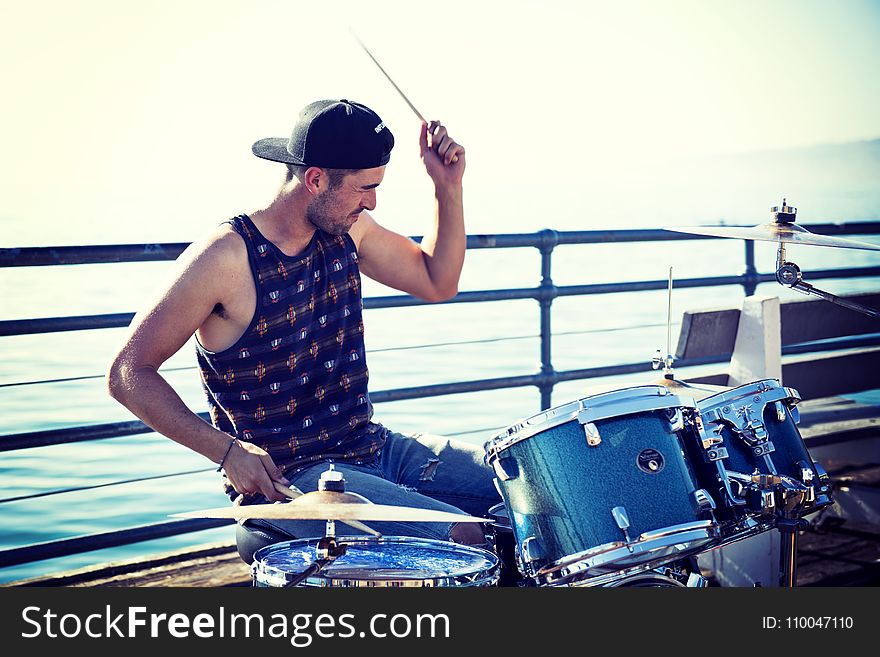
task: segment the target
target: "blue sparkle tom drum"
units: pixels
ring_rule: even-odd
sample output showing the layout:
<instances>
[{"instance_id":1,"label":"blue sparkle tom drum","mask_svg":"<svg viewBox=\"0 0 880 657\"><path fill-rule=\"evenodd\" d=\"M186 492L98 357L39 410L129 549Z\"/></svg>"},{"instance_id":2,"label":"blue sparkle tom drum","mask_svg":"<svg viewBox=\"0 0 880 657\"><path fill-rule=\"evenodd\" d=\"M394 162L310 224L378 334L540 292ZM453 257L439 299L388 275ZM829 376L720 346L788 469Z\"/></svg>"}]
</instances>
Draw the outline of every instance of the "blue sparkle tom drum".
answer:
<instances>
[{"instance_id":1,"label":"blue sparkle tom drum","mask_svg":"<svg viewBox=\"0 0 880 657\"><path fill-rule=\"evenodd\" d=\"M709 548L718 538L718 529L712 514L714 503L700 487L685 453L686 429L696 412L695 401L678 397L662 386L652 385L620 389L583 398L542 412L515 424L486 443L486 461L495 471L497 485L505 502L516 544L517 564L523 575L539 586L562 584L615 572L636 572Z\"/></svg>"},{"instance_id":2,"label":"blue sparkle tom drum","mask_svg":"<svg viewBox=\"0 0 880 657\"><path fill-rule=\"evenodd\" d=\"M697 437L689 443L692 463L702 484L719 503L716 516L722 525L724 543L772 529L778 517L807 515L831 504L830 480L822 467L812 459L797 427L799 394L792 388L781 385L777 379L765 379L731 388L698 401L698 421L694 425Z\"/></svg>"},{"instance_id":3,"label":"blue sparkle tom drum","mask_svg":"<svg viewBox=\"0 0 880 657\"><path fill-rule=\"evenodd\" d=\"M339 537L338 542L346 545L346 551L327 566L295 584L302 587L482 587L493 586L497 583L499 574L499 559L494 553L476 547L431 539L392 536L374 537ZM318 561L317 551L319 538L311 538L282 542L258 549L251 567L254 587L286 587L299 580L299 576Z\"/></svg>"}]
</instances>

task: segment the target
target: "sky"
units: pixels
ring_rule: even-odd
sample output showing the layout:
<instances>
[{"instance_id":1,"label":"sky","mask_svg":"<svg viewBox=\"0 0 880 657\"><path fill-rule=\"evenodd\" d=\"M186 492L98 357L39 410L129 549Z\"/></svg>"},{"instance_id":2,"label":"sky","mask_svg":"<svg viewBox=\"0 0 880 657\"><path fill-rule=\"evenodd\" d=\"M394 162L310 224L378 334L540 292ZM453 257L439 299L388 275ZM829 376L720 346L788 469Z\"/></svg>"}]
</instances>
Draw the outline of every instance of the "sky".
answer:
<instances>
[{"instance_id":1,"label":"sky","mask_svg":"<svg viewBox=\"0 0 880 657\"><path fill-rule=\"evenodd\" d=\"M419 235L422 224L411 217L430 210L431 194L417 151L418 120L357 44L354 30L425 117L442 120L467 150L466 194L470 203L469 229L479 232L520 232L555 223L547 215L576 214L566 227L603 228L603 212L627 204L627 187L635 179L660 181L673 162L696 157L859 141L880 138L880 1L746 0L503 1L385 2L270 0L0 1L0 76L5 91L0 129L0 246L189 240L229 216L268 202L279 184L279 166L253 158L249 145L261 137L288 135L300 107L317 98L348 98L373 106L395 133L397 143L380 198L379 219L398 231Z\"/></svg>"}]
</instances>

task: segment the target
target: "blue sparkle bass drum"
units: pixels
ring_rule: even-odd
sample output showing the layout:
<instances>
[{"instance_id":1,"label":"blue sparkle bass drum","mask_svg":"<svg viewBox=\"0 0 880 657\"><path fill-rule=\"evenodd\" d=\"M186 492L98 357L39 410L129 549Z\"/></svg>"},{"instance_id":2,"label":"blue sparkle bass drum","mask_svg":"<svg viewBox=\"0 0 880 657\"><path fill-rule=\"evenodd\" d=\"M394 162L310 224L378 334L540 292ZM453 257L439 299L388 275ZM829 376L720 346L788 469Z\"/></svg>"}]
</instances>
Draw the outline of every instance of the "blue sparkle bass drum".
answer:
<instances>
[{"instance_id":1,"label":"blue sparkle bass drum","mask_svg":"<svg viewBox=\"0 0 880 657\"><path fill-rule=\"evenodd\" d=\"M695 400L680 398L658 384L616 390L586 397L548 410L514 424L485 444L486 462L494 469L497 485L506 506L515 543L517 565L523 576L538 586L566 585L591 578L637 572L711 548L720 534L712 512L716 502L700 486L689 463L684 443L692 434L690 426L696 413Z\"/></svg>"}]
</instances>

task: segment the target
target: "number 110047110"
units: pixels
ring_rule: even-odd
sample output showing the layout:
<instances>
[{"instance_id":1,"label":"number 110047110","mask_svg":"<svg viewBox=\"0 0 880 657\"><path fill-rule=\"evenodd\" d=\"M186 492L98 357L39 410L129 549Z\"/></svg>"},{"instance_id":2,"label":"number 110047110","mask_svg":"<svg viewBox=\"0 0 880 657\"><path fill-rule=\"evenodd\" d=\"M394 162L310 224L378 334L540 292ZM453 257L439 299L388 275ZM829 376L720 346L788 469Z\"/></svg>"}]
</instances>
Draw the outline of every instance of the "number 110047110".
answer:
<instances>
[{"instance_id":1,"label":"number 110047110","mask_svg":"<svg viewBox=\"0 0 880 657\"><path fill-rule=\"evenodd\" d=\"M797 616L781 618L766 616L762 620L762 629L771 629L853 629L854 625L853 618L848 616Z\"/></svg>"}]
</instances>

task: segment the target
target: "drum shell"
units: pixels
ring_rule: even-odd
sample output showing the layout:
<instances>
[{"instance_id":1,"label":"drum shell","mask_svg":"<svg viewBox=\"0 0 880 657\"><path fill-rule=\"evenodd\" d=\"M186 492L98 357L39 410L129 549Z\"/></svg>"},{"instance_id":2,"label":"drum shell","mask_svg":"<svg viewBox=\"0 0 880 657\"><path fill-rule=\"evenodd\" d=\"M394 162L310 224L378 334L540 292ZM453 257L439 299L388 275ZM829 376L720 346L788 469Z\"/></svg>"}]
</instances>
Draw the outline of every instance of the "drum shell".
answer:
<instances>
[{"instance_id":1,"label":"drum shell","mask_svg":"<svg viewBox=\"0 0 880 657\"><path fill-rule=\"evenodd\" d=\"M823 473L812 458L799 432L795 418L794 404L799 400L795 397L784 397L780 400L780 385L775 379L748 384L698 401L698 409L706 429L722 438L728 456L720 460L726 471L746 475L760 474L764 475L777 474L814 487L814 499L804 504L801 515L806 515L830 504L829 489ZM690 459L702 487L711 493L719 507L716 512L718 519L726 525L737 522L746 516L758 517L762 510L754 504L736 505L728 496L719 479L717 466L706 459L699 447L699 438L695 436L687 442ZM768 454L776 473L771 472L770 465L764 457L756 454L730 423L716 420L736 412L737 406L745 402L762 404L761 421L774 450ZM804 481L802 466L810 471L809 481ZM762 524L763 529L769 529L772 525ZM779 410L784 415L780 420Z\"/></svg>"},{"instance_id":2,"label":"drum shell","mask_svg":"<svg viewBox=\"0 0 880 657\"><path fill-rule=\"evenodd\" d=\"M300 587L372 588L453 587L480 587L495 586L498 580L499 563L496 555L481 548L431 539L383 536L379 537L341 537L336 540L346 545L346 553L320 571L301 582ZM262 548L255 553L251 568L254 587L287 587L295 577L317 561L316 549L319 539L313 538L282 542Z\"/></svg>"},{"instance_id":3,"label":"drum shell","mask_svg":"<svg viewBox=\"0 0 880 657\"><path fill-rule=\"evenodd\" d=\"M616 507L624 507L630 523L627 533L635 541L642 534L704 520L702 512L693 493L698 486L696 478L686 459L681 432L673 430L667 408L595 420L594 424L601 437L601 444L588 446L583 425L577 419L549 428L490 453L488 460L495 468L520 555L520 569L538 573L576 559L578 555L625 543L625 536L611 511ZM536 540L540 556L530 563L522 552L524 543L530 539ZM661 465L655 472L639 465L646 454L659 454Z\"/></svg>"}]
</instances>

